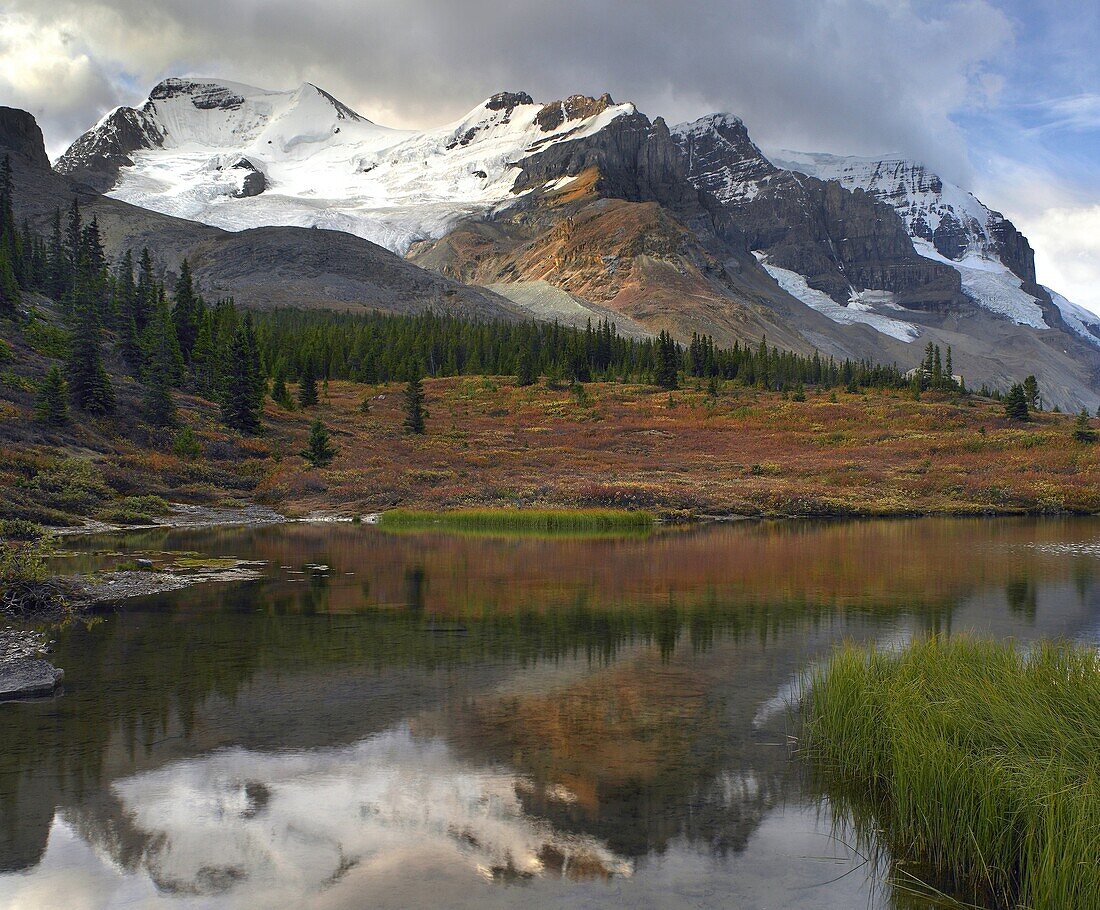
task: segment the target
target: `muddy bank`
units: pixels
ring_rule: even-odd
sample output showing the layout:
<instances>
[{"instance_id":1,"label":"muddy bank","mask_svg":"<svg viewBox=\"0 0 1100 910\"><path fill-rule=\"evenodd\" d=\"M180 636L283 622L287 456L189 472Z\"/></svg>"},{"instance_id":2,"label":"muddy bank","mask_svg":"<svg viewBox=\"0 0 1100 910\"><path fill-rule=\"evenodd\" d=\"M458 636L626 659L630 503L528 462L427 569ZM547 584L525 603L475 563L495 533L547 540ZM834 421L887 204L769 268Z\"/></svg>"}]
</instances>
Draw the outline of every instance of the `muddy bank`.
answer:
<instances>
[{"instance_id":1,"label":"muddy bank","mask_svg":"<svg viewBox=\"0 0 1100 910\"><path fill-rule=\"evenodd\" d=\"M66 535L166 528L199 528L223 525L228 526L280 524L289 520L286 516L268 507L253 505L236 508L216 508L176 503L171 505L170 511L166 515L154 517L144 524L115 524L91 519L79 526L53 530L56 535Z\"/></svg>"},{"instance_id":2,"label":"muddy bank","mask_svg":"<svg viewBox=\"0 0 1100 910\"><path fill-rule=\"evenodd\" d=\"M179 590L201 584L260 580L264 575L257 567L264 563L244 560L223 560L218 564L191 567L184 570L127 570L83 576L72 576L66 579L70 586L70 605L76 608L85 608L135 597L147 596Z\"/></svg>"}]
</instances>

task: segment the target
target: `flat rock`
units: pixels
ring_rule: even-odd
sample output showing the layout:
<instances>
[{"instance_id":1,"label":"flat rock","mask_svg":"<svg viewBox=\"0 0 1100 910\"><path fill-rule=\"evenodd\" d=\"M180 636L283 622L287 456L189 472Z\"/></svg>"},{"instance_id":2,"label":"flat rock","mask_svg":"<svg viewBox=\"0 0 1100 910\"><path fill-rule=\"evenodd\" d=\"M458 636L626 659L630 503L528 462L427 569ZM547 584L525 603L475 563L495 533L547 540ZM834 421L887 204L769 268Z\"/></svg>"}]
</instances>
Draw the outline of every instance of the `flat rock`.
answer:
<instances>
[{"instance_id":1,"label":"flat rock","mask_svg":"<svg viewBox=\"0 0 1100 910\"><path fill-rule=\"evenodd\" d=\"M19 659L0 663L0 698L44 696L52 694L63 678L65 672L44 660L36 659Z\"/></svg>"}]
</instances>

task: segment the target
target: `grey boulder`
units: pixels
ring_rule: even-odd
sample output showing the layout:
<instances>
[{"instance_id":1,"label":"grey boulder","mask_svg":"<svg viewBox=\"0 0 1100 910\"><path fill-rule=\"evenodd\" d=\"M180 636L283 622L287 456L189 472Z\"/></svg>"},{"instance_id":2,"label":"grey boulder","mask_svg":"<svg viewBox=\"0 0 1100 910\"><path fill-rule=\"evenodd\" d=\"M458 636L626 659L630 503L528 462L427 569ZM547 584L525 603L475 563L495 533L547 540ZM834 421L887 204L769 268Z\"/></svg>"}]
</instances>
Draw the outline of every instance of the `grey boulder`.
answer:
<instances>
[{"instance_id":1,"label":"grey boulder","mask_svg":"<svg viewBox=\"0 0 1100 910\"><path fill-rule=\"evenodd\" d=\"M55 667L47 661L38 659L24 658L0 663L0 699L9 698L42 696L52 694L60 683L64 675L64 671Z\"/></svg>"}]
</instances>

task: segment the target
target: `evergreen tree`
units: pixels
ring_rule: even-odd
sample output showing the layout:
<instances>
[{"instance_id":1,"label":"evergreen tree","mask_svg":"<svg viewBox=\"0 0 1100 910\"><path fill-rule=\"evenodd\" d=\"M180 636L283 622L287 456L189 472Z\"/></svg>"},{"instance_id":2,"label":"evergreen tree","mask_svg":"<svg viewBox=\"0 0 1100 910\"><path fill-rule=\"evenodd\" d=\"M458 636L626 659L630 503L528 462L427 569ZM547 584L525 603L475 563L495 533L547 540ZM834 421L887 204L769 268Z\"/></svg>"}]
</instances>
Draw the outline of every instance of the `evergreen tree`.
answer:
<instances>
[{"instance_id":1,"label":"evergreen tree","mask_svg":"<svg viewBox=\"0 0 1100 910\"><path fill-rule=\"evenodd\" d=\"M1040 392L1037 380L1034 375L1028 375L1024 381L1023 385L1023 389L1028 403L1031 408L1038 410L1040 409Z\"/></svg>"},{"instance_id":2,"label":"evergreen tree","mask_svg":"<svg viewBox=\"0 0 1100 910\"><path fill-rule=\"evenodd\" d=\"M133 258L131 252L127 250L116 272L115 285L115 316L119 331L120 350L133 375L140 375L143 364L143 352L136 318L138 293L133 271Z\"/></svg>"},{"instance_id":3,"label":"evergreen tree","mask_svg":"<svg viewBox=\"0 0 1100 910\"><path fill-rule=\"evenodd\" d=\"M56 426L63 426L69 424L68 387L60 368L55 365L50 367L40 387L35 407L37 418L43 422Z\"/></svg>"},{"instance_id":4,"label":"evergreen tree","mask_svg":"<svg viewBox=\"0 0 1100 910\"><path fill-rule=\"evenodd\" d=\"M425 423L428 414L424 406L425 395L419 371L412 371L404 394L406 415L403 426L408 434L424 434L426 430Z\"/></svg>"},{"instance_id":5,"label":"evergreen tree","mask_svg":"<svg viewBox=\"0 0 1100 910\"><path fill-rule=\"evenodd\" d=\"M8 250L0 244L0 317L14 317L18 311L18 307L21 301L21 292L10 260Z\"/></svg>"},{"instance_id":6,"label":"evergreen tree","mask_svg":"<svg viewBox=\"0 0 1100 910\"><path fill-rule=\"evenodd\" d=\"M1022 384L1014 384L1004 399L1006 417L1013 420L1026 421L1030 419L1028 400Z\"/></svg>"},{"instance_id":7,"label":"evergreen tree","mask_svg":"<svg viewBox=\"0 0 1100 910\"><path fill-rule=\"evenodd\" d=\"M144 401L145 416L150 424L157 427L174 427L177 423L177 410L171 389L180 383L183 371L182 360L173 320L164 295L160 293L156 309L146 328L146 335L144 347L144 378L146 386Z\"/></svg>"},{"instance_id":8,"label":"evergreen tree","mask_svg":"<svg viewBox=\"0 0 1100 910\"><path fill-rule=\"evenodd\" d=\"M300 454L315 467L322 467L331 463L337 451L330 443L329 433L320 418L316 418L312 424L307 447Z\"/></svg>"},{"instance_id":9,"label":"evergreen tree","mask_svg":"<svg viewBox=\"0 0 1100 910\"><path fill-rule=\"evenodd\" d=\"M194 290L192 274L186 257L181 264L179 277L176 283L173 298L172 317L184 362L190 364L201 320L201 303Z\"/></svg>"},{"instance_id":10,"label":"evergreen tree","mask_svg":"<svg viewBox=\"0 0 1100 910\"><path fill-rule=\"evenodd\" d=\"M538 381L538 373L533 350L529 344L521 346L517 359L516 370L517 386L530 386Z\"/></svg>"},{"instance_id":11,"label":"evergreen tree","mask_svg":"<svg viewBox=\"0 0 1100 910\"><path fill-rule=\"evenodd\" d=\"M70 263L65 251L62 232L60 210L54 210L51 235L49 243L47 257L48 266L47 293L57 301L64 300L68 292L70 280Z\"/></svg>"},{"instance_id":12,"label":"evergreen tree","mask_svg":"<svg viewBox=\"0 0 1100 910\"><path fill-rule=\"evenodd\" d=\"M226 368L222 407L222 420L228 426L245 434L254 434L260 432L262 412L256 393L259 380L256 374L256 363L254 357L255 344L251 329L251 323L246 319L238 328L234 336Z\"/></svg>"},{"instance_id":13,"label":"evergreen tree","mask_svg":"<svg viewBox=\"0 0 1100 910\"><path fill-rule=\"evenodd\" d=\"M178 414L168 377L165 371L161 369L154 369L148 377L144 401L145 415L148 422L155 427L174 427L178 420Z\"/></svg>"},{"instance_id":14,"label":"evergreen tree","mask_svg":"<svg viewBox=\"0 0 1100 910\"><path fill-rule=\"evenodd\" d=\"M1075 424L1073 436L1076 441L1084 443L1092 443L1096 441L1097 437L1097 432L1091 428L1089 417L1087 410L1083 408L1077 418Z\"/></svg>"},{"instance_id":15,"label":"evergreen tree","mask_svg":"<svg viewBox=\"0 0 1100 910\"><path fill-rule=\"evenodd\" d=\"M76 407L92 415L105 415L113 413L115 409L114 391L102 360L100 331L98 315L90 306L80 315L73 337L68 369L70 390Z\"/></svg>"},{"instance_id":16,"label":"evergreen tree","mask_svg":"<svg viewBox=\"0 0 1100 910\"><path fill-rule=\"evenodd\" d=\"M315 406L318 402L318 393L312 358L307 358L303 366L299 380L298 398L299 404L303 409Z\"/></svg>"},{"instance_id":17,"label":"evergreen tree","mask_svg":"<svg viewBox=\"0 0 1100 910\"><path fill-rule=\"evenodd\" d=\"M159 288L156 302L150 317L147 322L143 339L143 353L144 375L148 379L157 374L162 374L169 386L177 386L182 382L184 371L184 364L177 337L174 322L163 289Z\"/></svg>"},{"instance_id":18,"label":"evergreen tree","mask_svg":"<svg viewBox=\"0 0 1100 910\"><path fill-rule=\"evenodd\" d=\"M662 331L658 336L657 359L655 374L655 383L664 389L675 390L678 386L679 357L675 342L667 331Z\"/></svg>"},{"instance_id":19,"label":"evergreen tree","mask_svg":"<svg viewBox=\"0 0 1100 910\"><path fill-rule=\"evenodd\" d=\"M289 393L282 370L280 369L276 374L272 388L271 396L273 401L281 407L287 410L293 410L294 406L294 402Z\"/></svg>"},{"instance_id":20,"label":"evergreen tree","mask_svg":"<svg viewBox=\"0 0 1100 910\"><path fill-rule=\"evenodd\" d=\"M148 248L143 248L139 263L139 269L135 307L133 315L139 336L144 333L160 295L160 289L154 275L152 259Z\"/></svg>"},{"instance_id":21,"label":"evergreen tree","mask_svg":"<svg viewBox=\"0 0 1100 910\"><path fill-rule=\"evenodd\" d=\"M216 394L218 375L214 337L213 314L208 310L204 310L191 353L191 366L196 392L204 397L211 398Z\"/></svg>"},{"instance_id":22,"label":"evergreen tree","mask_svg":"<svg viewBox=\"0 0 1100 910\"><path fill-rule=\"evenodd\" d=\"M72 269L75 270L79 267L83 235L81 214L78 200L74 196L69 210L65 236L65 252Z\"/></svg>"}]
</instances>

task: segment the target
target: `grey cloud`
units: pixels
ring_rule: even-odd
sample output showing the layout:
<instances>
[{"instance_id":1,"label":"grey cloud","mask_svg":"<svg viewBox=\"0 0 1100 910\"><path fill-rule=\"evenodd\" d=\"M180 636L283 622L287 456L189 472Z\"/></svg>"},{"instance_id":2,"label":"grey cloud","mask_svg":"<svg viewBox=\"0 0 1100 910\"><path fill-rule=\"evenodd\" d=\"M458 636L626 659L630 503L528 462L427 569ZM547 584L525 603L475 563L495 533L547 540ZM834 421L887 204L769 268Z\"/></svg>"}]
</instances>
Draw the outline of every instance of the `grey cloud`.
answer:
<instances>
[{"instance_id":1,"label":"grey cloud","mask_svg":"<svg viewBox=\"0 0 1100 910\"><path fill-rule=\"evenodd\" d=\"M114 102L138 102L153 82L167 74L186 73L218 76L283 88L305 80L316 82L376 120L397 125L433 125L455 119L493 91L512 87L549 100L575 91L611 93L671 122L718 110L737 112L762 144L862 153L892 150L924 157L954 176L965 178L966 150L949 114L979 102L988 94L987 64L1011 46L1011 24L988 0L948 0L935 6L908 0L633 0L510 0L340 0L308 4L292 0L52 0L47 14L39 0L8 0L13 15L44 27L61 25L78 36L98 74L75 72L68 79L86 83L79 93L86 127ZM35 104L54 145L74 137L73 104L58 106L46 90ZM142 87L137 92L122 86L122 72Z\"/></svg>"}]
</instances>

